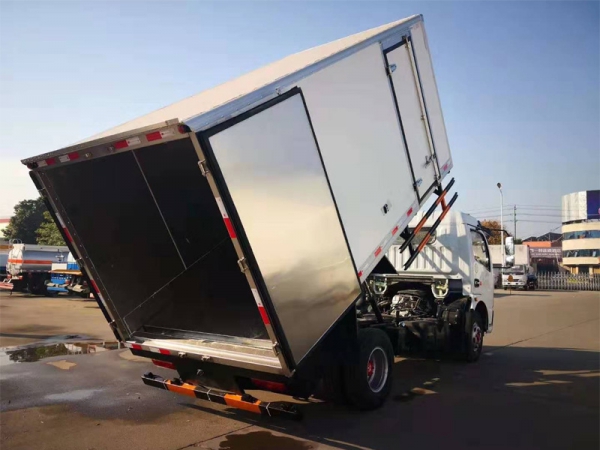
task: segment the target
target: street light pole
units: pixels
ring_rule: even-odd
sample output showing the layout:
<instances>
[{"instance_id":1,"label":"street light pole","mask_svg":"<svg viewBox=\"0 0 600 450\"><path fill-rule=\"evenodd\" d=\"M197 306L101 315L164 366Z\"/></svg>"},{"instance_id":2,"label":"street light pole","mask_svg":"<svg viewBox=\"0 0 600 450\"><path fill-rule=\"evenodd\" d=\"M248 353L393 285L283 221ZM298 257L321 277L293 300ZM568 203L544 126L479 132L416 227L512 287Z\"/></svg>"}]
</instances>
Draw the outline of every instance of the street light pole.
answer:
<instances>
[{"instance_id":1,"label":"street light pole","mask_svg":"<svg viewBox=\"0 0 600 450\"><path fill-rule=\"evenodd\" d=\"M497 183L497 186L500 192L501 198L501 227L500 225L501 232L500 230L501 236L501 256L502 260L501 263L503 268L505 264L505 253L504 242L503 223L503 196L502 187L501 183Z\"/></svg>"}]
</instances>

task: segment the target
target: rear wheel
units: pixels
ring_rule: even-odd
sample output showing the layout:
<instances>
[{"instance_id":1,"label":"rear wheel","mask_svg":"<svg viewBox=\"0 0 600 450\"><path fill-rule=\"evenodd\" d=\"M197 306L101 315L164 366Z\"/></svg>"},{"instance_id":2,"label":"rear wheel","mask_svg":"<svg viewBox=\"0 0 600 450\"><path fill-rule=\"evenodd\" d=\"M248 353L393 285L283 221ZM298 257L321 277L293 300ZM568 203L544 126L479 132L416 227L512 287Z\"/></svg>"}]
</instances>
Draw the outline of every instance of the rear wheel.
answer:
<instances>
[{"instance_id":1,"label":"rear wheel","mask_svg":"<svg viewBox=\"0 0 600 450\"><path fill-rule=\"evenodd\" d=\"M336 364L326 368L322 379L320 388L316 396L322 399L338 405L346 405L348 402L343 384L342 365Z\"/></svg>"},{"instance_id":2,"label":"rear wheel","mask_svg":"<svg viewBox=\"0 0 600 450\"><path fill-rule=\"evenodd\" d=\"M483 322L480 314L475 310L471 310L467 316L465 331L465 358L467 362L476 362L479 358L481 354L483 346L483 339L484 335L483 326Z\"/></svg>"},{"instance_id":3,"label":"rear wheel","mask_svg":"<svg viewBox=\"0 0 600 450\"><path fill-rule=\"evenodd\" d=\"M392 388L392 371L394 356L392 345L386 333L381 330L373 328L358 330L359 352L358 359L354 364L344 367L344 382L347 400L354 406L363 410L376 409L384 403Z\"/></svg>"}]
</instances>

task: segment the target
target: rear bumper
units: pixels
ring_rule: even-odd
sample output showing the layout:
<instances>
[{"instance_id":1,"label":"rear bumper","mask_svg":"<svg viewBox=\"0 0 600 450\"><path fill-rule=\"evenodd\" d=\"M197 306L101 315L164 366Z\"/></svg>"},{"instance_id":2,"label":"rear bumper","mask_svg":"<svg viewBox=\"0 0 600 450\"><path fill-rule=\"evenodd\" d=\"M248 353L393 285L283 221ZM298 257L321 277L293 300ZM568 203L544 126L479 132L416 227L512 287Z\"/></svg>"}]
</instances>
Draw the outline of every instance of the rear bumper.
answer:
<instances>
[{"instance_id":1,"label":"rear bumper","mask_svg":"<svg viewBox=\"0 0 600 450\"><path fill-rule=\"evenodd\" d=\"M197 385L190 384L182 381L180 379L166 380L160 376L148 372L141 377L145 385L163 389L183 395L224 405L267 416L282 416L298 420L303 417L295 404L284 402L263 402L247 394L241 395L230 393L229 392Z\"/></svg>"}]
</instances>

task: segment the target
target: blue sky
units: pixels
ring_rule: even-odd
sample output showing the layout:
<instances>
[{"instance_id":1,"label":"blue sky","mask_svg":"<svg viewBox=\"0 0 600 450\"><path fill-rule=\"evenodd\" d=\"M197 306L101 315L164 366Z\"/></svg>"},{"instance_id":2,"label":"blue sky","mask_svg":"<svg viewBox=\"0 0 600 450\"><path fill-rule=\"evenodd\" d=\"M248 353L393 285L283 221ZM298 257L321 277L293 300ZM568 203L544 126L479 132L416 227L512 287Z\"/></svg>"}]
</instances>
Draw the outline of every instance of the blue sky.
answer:
<instances>
[{"instance_id":1,"label":"blue sky","mask_svg":"<svg viewBox=\"0 0 600 450\"><path fill-rule=\"evenodd\" d=\"M517 204L518 236L541 233L559 225L560 195L575 191L600 188L600 11L598 2L319 2L117 2L0 2L0 192L0 217L9 216L16 201L36 194L18 159L51 151L235 77L295 52L417 13L424 15L455 167L453 174L460 197L456 207L482 217L499 215L500 198L495 183L503 182L505 205Z\"/></svg>"}]
</instances>

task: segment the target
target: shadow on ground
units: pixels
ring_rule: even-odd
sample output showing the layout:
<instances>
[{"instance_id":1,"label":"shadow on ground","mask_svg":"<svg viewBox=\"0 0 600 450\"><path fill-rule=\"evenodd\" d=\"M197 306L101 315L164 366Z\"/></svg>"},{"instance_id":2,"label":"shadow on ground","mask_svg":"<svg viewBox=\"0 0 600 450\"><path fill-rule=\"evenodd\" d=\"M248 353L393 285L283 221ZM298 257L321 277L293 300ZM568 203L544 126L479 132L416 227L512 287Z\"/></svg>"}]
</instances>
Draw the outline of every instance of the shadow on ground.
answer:
<instances>
[{"instance_id":1,"label":"shadow on ground","mask_svg":"<svg viewBox=\"0 0 600 450\"><path fill-rule=\"evenodd\" d=\"M212 448L231 449L288 448L277 444L282 442L278 432L344 449L370 448L379 449L392 449L413 445L423 448L442 448L452 441L452 448L488 447L499 448L598 448L599 398L600 366L598 353L567 349L508 347L486 347L478 365L446 360L409 359L397 362L394 369L394 392L383 408L369 412L360 412L329 404L313 402L302 406L305 418L300 423L250 416L243 412L215 411L202 402L193 404L182 402L187 406L258 425L273 432L271 436L241 432L228 436Z\"/></svg>"}]
</instances>

